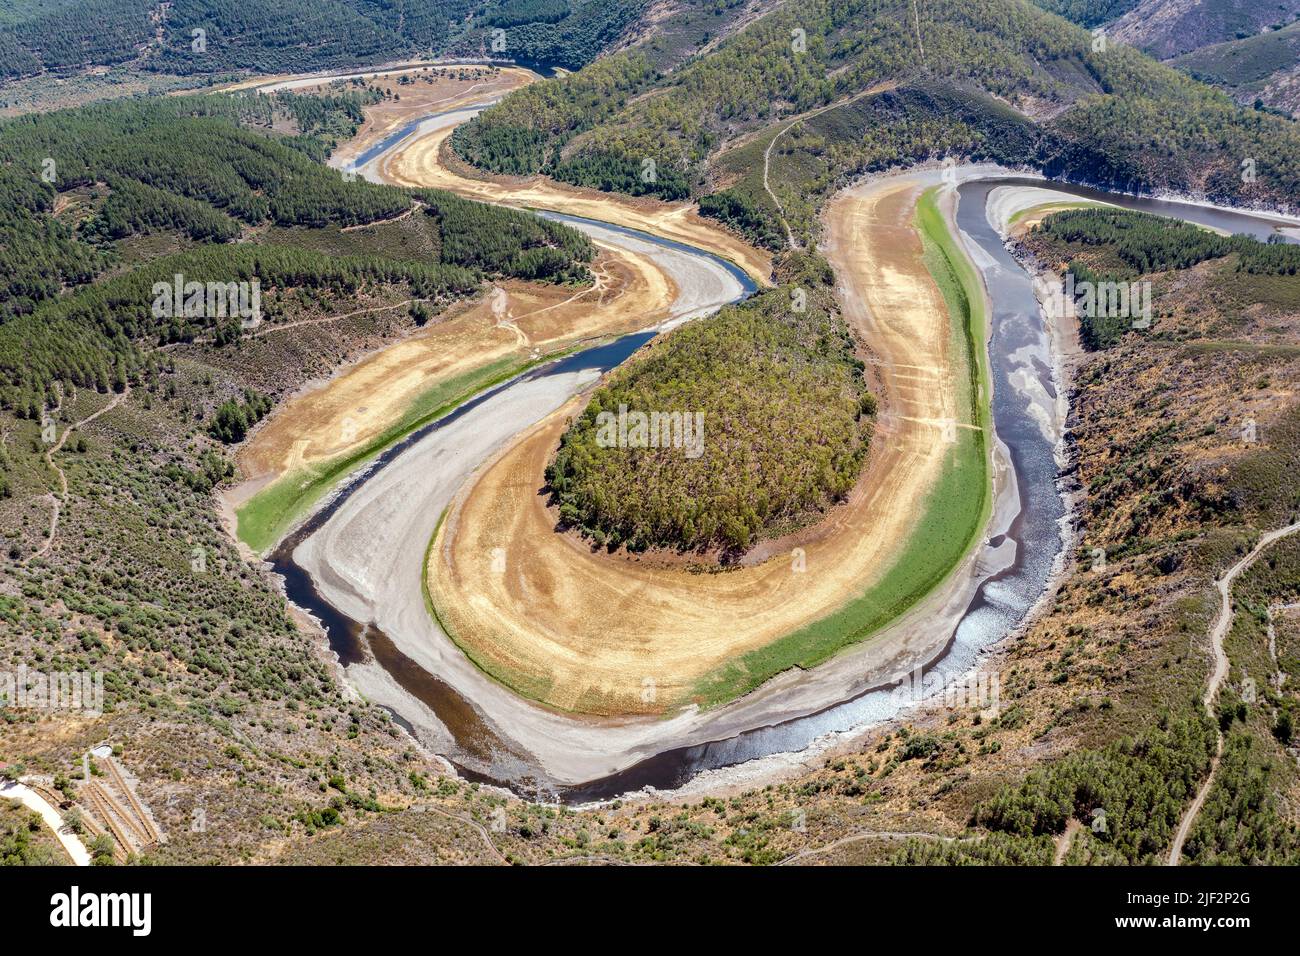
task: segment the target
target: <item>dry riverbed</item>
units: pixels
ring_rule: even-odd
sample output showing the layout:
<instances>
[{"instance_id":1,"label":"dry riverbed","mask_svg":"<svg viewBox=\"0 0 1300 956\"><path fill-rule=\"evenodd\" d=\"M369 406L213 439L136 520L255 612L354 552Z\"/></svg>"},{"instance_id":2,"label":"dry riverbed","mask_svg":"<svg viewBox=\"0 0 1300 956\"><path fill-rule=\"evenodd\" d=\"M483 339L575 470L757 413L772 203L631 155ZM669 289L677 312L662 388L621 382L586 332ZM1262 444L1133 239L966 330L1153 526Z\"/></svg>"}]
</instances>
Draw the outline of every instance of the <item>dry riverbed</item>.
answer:
<instances>
[{"instance_id":1,"label":"dry riverbed","mask_svg":"<svg viewBox=\"0 0 1300 956\"><path fill-rule=\"evenodd\" d=\"M897 178L835 202L828 215L836 271L852 294L842 295L848 321L870 348L882 410L868 465L849 500L798 542L802 563L786 548L763 563L719 573L695 573L683 567L607 554L554 530L555 520L541 492L543 471L578 403L563 407L486 467L447 514L429 561L428 589L444 627L481 667L522 692L560 710L603 714L660 713L685 703L700 680L713 669L817 621L871 589L888 569L915 527L951 449L944 439L945 425L960 419L949 313L923 258L923 248L912 221L924 183Z\"/></svg>"}]
</instances>

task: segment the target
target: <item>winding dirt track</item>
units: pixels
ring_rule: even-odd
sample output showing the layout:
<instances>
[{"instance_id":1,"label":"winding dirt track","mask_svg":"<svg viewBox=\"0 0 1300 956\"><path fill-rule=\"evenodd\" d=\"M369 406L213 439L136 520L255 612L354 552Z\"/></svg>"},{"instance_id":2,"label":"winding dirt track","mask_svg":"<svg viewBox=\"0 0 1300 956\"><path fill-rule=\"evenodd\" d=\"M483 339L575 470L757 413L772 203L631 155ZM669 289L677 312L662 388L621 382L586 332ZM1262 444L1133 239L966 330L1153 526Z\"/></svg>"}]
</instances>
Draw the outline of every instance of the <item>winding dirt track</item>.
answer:
<instances>
[{"instance_id":1,"label":"winding dirt track","mask_svg":"<svg viewBox=\"0 0 1300 956\"><path fill-rule=\"evenodd\" d=\"M816 621L867 590L884 572L910 534L949 451L942 438L943 422L957 420L948 311L922 259L923 248L911 221L924 184L897 179L862 190L833 205L829 216L835 264L846 285L846 317L873 352L884 408L866 472L847 503L796 544L805 551L806 571L796 572L788 548L764 563L713 575L610 557L554 530L555 520L540 492L542 473L569 418L582 407L576 401L555 413L489 465L447 515L429 563L429 593L448 632L486 670L522 692L561 710L608 714L664 711L678 705L709 670Z\"/></svg>"},{"instance_id":2,"label":"winding dirt track","mask_svg":"<svg viewBox=\"0 0 1300 956\"><path fill-rule=\"evenodd\" d=\"M74 431L87 425L120 405L130 395L130 386L126 385L122 391L114 396L104 407L67 427L56 443L45 452L44 458L47 464L56 472L61 490L49 494L52 504L50 528L45 542L42 547L27 557L24 563L47 556L53 548L56 540L63 502L67 497L68 483L65 471L55 461L54 456L62 450L68 439Z\"/></svg>"},{"instance_id":3,"label":"winding dirt track","mask_svg":"<svg viewBox=\"0 0 1300 956\"><path fill-rule=\"evenodd\" d=\"M1223 645L1233 621L1231 589L1236 578L1250 567L1265 550L1278 540L1300 530L1300 521L1265 534L1251 551L1223 575L1216 584L1220 597L1220 610L1210 634L1210 639L1214 662L1203 697L1203 704L1208 715L1214 721L1213 702L1229 671L1230 663ZM1195 798L1185 813L1171 846L1166 865L1176 866L1180 863L1184 844L1212 786L1223 750L1223 737L1216 724L1217 742L1210 769Z\"/></svg>"}]
</instances>

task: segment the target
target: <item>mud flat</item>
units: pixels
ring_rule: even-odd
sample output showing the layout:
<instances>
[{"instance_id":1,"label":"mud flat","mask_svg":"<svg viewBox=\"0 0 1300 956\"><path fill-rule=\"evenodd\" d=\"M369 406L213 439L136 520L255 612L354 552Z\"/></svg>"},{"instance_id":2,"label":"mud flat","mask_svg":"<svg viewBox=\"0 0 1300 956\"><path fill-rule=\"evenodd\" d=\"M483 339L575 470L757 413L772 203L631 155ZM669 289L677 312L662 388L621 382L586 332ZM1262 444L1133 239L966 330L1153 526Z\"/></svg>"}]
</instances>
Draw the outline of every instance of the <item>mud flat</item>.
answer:
<instances>
[{"instance_id":1,"label":"mud flat","mask_svg":"<svg viewBox=\"0 0 1300 956\"><path fill-rule=\"evenodd\" d=\"M418 71L403 70L367 77L371 84L398 94L399 100L387 100L367 106L365 120L355 136L336 151L332 158L336 165L347 166L372 146L429 114L477 106L485 101L498 99L510 91L538 80L538 75L522 67L501 67L496 74L472 79L457 79L454 74L477 68L462 66L432 66ZM395 80L408 75L416 76L415 85L402 85ZM425 78L433 78L433 84L425 84Z\"/></svg>"},{"instance_id":2,"label":"mud flat","mask_svg":"<svg viewBox=\"0 0 1300 956\"><path fill-rule=\"evenodd\" d=\"M817 736L893 716L909 704L892 691L899 674L941 661L969 670L968 644L975 651L1000 635L982 631L974 641L959 626L970 618L983 586L1014 566L1016 546L1012 532L1021 501L1005 447L991 442L996 503L987 538L953 573L872 640L853 647L813 670L788 670L733 703L702 712L690 707L667 719L573 718L520 698L484 674L440 631L420 599L426 548L445 510L473 472L592 383L607 366L575 356L501 386L405 443L310 521L291 550L317 603L303 606L352 620L374 657L349 664L349 676L370 697L388 706L423 740L471 774L576 800L612 795L645 785L672 786L700 770L805 747ZM468 195L522 205L580 211L579 201L595 202L592 214L666 235L682 220L655 203L654 220L629 218L624 204L602 194L573 196L544 182L506 185L449 174L446 178L416 185L440 185ZM395 158L413 150L433 177L442 168L428 133L446 134L472 112L463 110L398 130L362 154L368 175L392 169ZM909 429L902 396L924 393L926 383L896 375L881 427ZM939 182L937 171L869 185L840 201L856 202L875 190L912 193ZM679 315L700 309L699 281L678 282L679 292L697 287L696 303L678 302ZM832 242L851 254L859 235L840 240L832 228ZM952 198L940 204L951 228ZM865 308L859 318L870 326L877 319ZM688 243L695 235L677 232Z\"/></svg>"},{"instance_id":3,"label":"mud flat","mask_svg":"<svg viewBox=\"0 0 1300 956\"><path fill-rule=\"evenodd\" d=\"M887 630L810 671L789 670L731 704L705 712L687 708L671 718L573 718L522 699L488 677L441 633L425 609L412 600L424 578L424 549L442 514L468 476L596 379L605 366L574 357L500 388L432 429L373 472L315 524L294 551L319 590L320 604L366 624L376 661L349 666L349 675L369 696L391 707L418 736L470 774L575 801L618 795L645 786L674 787L701 771L808 748L813 741L890 718L917 702L894 688L899 675L915 668L946 680L977 667L980 654L1014 628L1038 598L1060 551L1061 523L1046 509L1026 509L1035 496L1062 511L1050 436L1059 423L1060 389L1053 395L1049 362L1042 363L1039 348L1051 348L1034 303L1014 308L1016 317L1036 327L1040 338L1028 344L1003 337L998 315L991 327L998 440L993 443L995 505L986 540L952 576ZM956 214L964 243L986 279L1019 268L1000 261L1001 238L987 220L986 203L964 192ZM1022 476L1010 466L1017 455L1034 457L1043 473ZM959 171L961 177L1002 177L1003 186L1027 181L987 169ZM1025 430L1011 439L1002 433L1008 415L1023 418ZM917 186L938 182L937 173L909 174ZM1029 368L1039 381L1002 385ZM409 678L412 670L437 683L430 689ZM1024 437L1049 452L1015 447ZM952 200L942 210L953 227ZM1020 356L998 369L1001 356ZM1001 406L999 394L1017 399ZM1035 538L1025 534L1031 516Z\"/></svg>"},{"instance_id":4,"label":"mud flat","mask_svg":"<svg viewBox=\"0 0 1300 956\"><path fill-rule=\"evenodd\" d=\"M512 281L501 282L481 299L457 305L412 336L369 355L326 380L310 384L276 410L241 449L238 458L243 482L222 496L238 515L239 537L257 551L272 545L336 480L415 426L542 358L580 342L641 329L649 322L669 320L680 293L664 270L643 255L598 239L593 285L579 289Z\"/></svg>"}]
</instances>

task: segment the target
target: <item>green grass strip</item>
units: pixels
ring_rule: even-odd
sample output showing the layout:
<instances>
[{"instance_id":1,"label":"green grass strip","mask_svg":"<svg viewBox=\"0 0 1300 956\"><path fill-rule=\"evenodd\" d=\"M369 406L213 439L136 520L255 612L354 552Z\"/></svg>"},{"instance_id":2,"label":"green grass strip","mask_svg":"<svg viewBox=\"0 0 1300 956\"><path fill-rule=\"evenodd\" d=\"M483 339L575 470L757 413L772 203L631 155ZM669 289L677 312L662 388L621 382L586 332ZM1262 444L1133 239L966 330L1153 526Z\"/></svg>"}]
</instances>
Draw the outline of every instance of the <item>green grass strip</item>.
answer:
<instances>
[{"instance_id":1,"label":"green grass strip","mask_svg":"<svg viewBox=\"0 0 1300 956\"><path fill-rule=\"evenodd\" d=\"M478 394L534 367L574 350L569 350L535 359L526 359L509 356L481 366L437 384L416 398L401 417L381 433L358 448L313 467L299 469L282 477L256 494L237 510L237 531L239 538L258 553L264 553L273 547L294 523L309 513L312 507L344 477L411 433L448 414Z\"/></svg>"},{"instance_id":2,"label":"green grass strip","mask_svg":"<svg viewBox=\"0 0 1300 956\"><path fill-rule=\"evenodd\" d=\"M790 667L808 668L820 664L844 648L864 640L906 612L947 577L981 536L992 507L988 437L991 433L990 387L986 343L988 325L983 287L976 270L950 233L937 203L937 189L929 189L919 200L915 222L924 244L924 261L944 298L951 321L951 347L966 360L955 362L959 423L977 425L979 430L960 427L941 474L927 498L915 529L883 577L865 593L824 618L713 670L698 682L688 699L709 708L734 700Z\"/></svg>"},{"instance_id":3,"label":"green grass strip","mask_svg":"<svg viewBox=\"0 0 1300 956\"><path fill-rule=\"evenodd\" d=\"M1028 217L1041 214L1049 210L1053 212L1094 207L1101 208L1106 208L1106 204L1098 201L1080 199L1072 201L1051 201L1024 208L1013 214L1008 221L1008 227L1013 226Z\"/></svg>"}]
</instances>

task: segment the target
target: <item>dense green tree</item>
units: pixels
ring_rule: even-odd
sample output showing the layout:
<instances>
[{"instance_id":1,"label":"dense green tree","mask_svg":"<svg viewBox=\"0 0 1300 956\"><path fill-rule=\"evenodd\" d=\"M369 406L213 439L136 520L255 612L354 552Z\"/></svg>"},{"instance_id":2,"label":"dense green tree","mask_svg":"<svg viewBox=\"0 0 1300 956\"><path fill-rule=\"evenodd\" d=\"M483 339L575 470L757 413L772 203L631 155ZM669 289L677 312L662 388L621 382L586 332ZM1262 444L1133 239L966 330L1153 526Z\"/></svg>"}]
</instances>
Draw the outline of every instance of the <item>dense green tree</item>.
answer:
<instances>
[{"instance_id":1,"label":"dense green tree","mask_svg":"<svg viewBox=\"0 0 1300 956\"><path fill-rule=\"evenodd\" d=\"M630 548L720 549L727 554L745 551L760 538L814 518L848 493L857 480L870 440L872 403L850 332L835 310L829 266L813 256L797 255L781 264L782 285L676 330L614 371L566 433L546 474L564 522L580 527L599 545ZM638 433L637 415L646 427Z\"/></svg>"}]
</instances>

